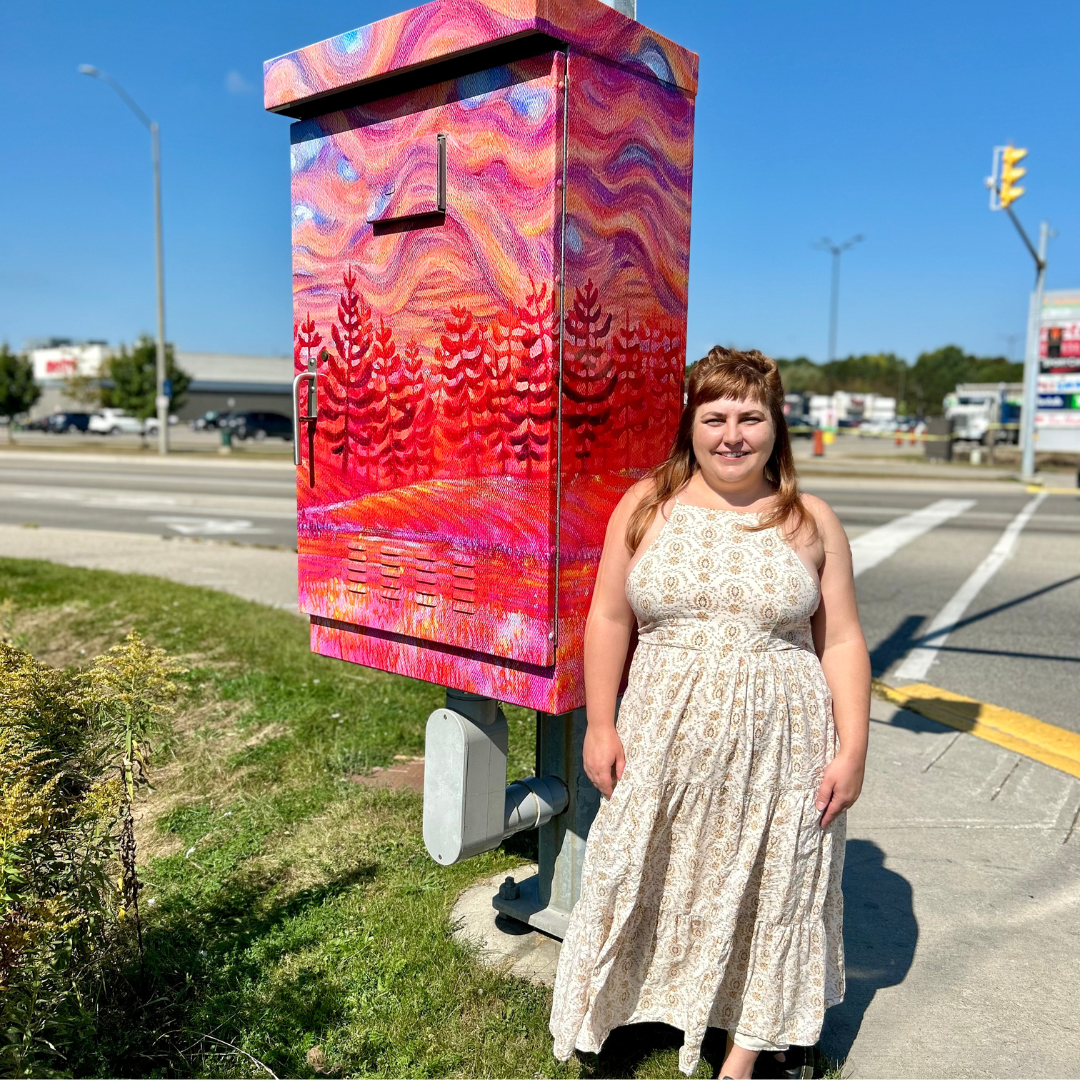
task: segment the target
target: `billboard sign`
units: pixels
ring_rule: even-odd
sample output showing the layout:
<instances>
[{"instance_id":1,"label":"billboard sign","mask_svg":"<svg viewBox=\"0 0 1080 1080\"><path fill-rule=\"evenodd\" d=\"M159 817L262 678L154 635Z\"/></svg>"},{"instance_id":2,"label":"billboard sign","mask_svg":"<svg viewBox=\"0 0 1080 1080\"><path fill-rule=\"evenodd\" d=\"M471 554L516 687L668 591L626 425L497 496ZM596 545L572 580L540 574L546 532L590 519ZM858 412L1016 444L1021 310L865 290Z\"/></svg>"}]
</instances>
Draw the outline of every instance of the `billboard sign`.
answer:
<instances>
[{"instance_id":1,"label":"billboard sign","mask_svg":"<svg viewBox=\"0 0 1080 1080\"><path fill-rule=\"evenodd\" d=\"M109 353L107 345L96 343L75 343L28 349L27 354L32 364L35 380L39 383L59 382L76 375L96 378L99 374L102 363Z\"/></svg>"},{"instance_id":2,"label":"billboard sign","mask_svg":"<svg viewBox=\"0 0 1080 1080\"><path fill-rule=\"evenodd\" d=\"M1039 339L1040 371L1046 374L1080 372L1080 290L1057 290L1044 293L1040 312Z\"/></svg>"}]
</instances>

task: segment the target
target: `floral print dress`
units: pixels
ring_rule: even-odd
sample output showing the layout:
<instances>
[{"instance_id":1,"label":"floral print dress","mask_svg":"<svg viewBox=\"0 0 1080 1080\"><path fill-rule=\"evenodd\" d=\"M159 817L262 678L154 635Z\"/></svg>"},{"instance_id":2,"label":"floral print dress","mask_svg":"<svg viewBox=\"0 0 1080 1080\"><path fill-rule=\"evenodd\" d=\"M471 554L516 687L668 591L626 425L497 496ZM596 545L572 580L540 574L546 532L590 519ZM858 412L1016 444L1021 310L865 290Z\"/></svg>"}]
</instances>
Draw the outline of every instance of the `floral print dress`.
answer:
<instances>
[{"instance_id":1,"label":"floral print dress","mask_svg":"<svg viewBox=\"0 0 1080 1080\"><path fill-rule=\"evenodd\" d=\"M575 1048L596 1053L615 1026L658 1021L684 1030L680 1070L694 1072L708 1025L741 1032L779 1044L814 1045L826 1010L844 995L841 878L844 848L844 814L822 832L814 799L825 767L837 750L831 698L812 640L809 621L819 602L818 582L776 528L750 532L743 524L755 516L676 503L661 532L629 574L625 592L639 622L639 640L617 723L627 763L611 799L603 801L588 838L581 889L560 954L550 1025L557 1059L566 1060Z\"/></svg>"}]
</instances>

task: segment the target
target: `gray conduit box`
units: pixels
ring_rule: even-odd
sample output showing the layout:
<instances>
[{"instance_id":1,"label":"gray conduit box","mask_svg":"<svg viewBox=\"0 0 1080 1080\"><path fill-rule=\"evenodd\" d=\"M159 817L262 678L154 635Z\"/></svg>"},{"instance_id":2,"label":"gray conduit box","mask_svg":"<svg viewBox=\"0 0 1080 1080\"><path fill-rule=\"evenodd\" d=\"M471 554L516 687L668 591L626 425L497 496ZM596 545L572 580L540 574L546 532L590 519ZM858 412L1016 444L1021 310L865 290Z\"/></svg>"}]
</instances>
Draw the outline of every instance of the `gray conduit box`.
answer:
<instances>
[{"instance_id":1,"label":"gray conduit box","mask_svg":"<svg viewBox=\"0 0 1080 1080\"><path fill-rule=\"evenodd\" d=\"M507 720L491 699L476 699L490 708L471 710L480 719L492 718L485 724L452 708L437 709L430 715L426 729L423 832L425 844L432 857L441 864L449 865L496 848L503 841L508 733ZM448 702L468 708L468 701L456 701L448 695Z\"/></svg>"},{"instance_id":2,"label":"gray conduit box","mask_svg":"<svg viewBox=\"0 0 1080 1080\"><path fill-rule=\"evenodd\" d=\"M426 727L423 833L427 850L436 861L447 866L495 848L509 835L543 826L567 808L569 797L565 784L556 776L532 777L506 785L508 723L494 700L448 689L447 707L433 711Z\"/></svg>"}]
</instances>

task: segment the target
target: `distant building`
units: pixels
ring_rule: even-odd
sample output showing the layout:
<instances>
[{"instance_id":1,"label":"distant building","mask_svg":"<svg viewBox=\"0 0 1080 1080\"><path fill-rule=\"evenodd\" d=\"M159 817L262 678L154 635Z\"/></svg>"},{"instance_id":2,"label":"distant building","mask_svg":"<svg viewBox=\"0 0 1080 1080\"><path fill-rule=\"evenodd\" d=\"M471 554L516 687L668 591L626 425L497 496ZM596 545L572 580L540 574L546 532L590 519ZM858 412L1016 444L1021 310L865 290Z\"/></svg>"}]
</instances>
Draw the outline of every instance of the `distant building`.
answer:
<instances>
[{"instance_id":1,"label":"distant building","mask_svg":"<svg viewBox=\"0 0 1080 1080\"><path fill-rule=\"evenodd\" d=\"M269 411L291 415L291 387L294 374L293 357L268 357L177 351L176 362L192 379L184 406L177 412L181 420L193 419L208 411L224 411L229 409Z\"/></svg>"},{"instance_id":2,"label":"distant building","mask_svg":"<svg viewBox=\"0 0 1080 1080\"><path fill-rule=\"evenodd\" d=\"M25 351L32 364L35 380L42 386L61 382L72 375L96 376L103 361L109 354L108 344L104 341L94 340L81 341L67 338L49 338L27 341Z\"/></svg>"},{"instance_id":3,"label":"distant building","mask_svg":"<svg viewBox=\"0 0 1080 1080\"><path fill-rule=\"evenodd\" d=\"M872 393L837 391L831 395L811 395L808 404L808 413L812 421L820 426L827 427L838 421L869 421L892 422L896 417L896 399Z\"/></svg>"},{"instance_id":4,"label":"distant building","mask_svg":"<svg viewBox=\"0 0 1080 1080\"><path fill-rule=\"evenodd\" d=\"M293 358L176 351L176 363L192 379L184 405L176 412L182 421L195 418L208 411L255 410L291 414L291 385L293 373ZM42 395L32 412L35 417L66 409L80 410L87 407L65 397L65 381L75 375L96 379L112 350L105 341L85 341L63 338L49 338L27 341L25 351L32 364L35 380L42 387Z\"/></svg>"}]
</instances>

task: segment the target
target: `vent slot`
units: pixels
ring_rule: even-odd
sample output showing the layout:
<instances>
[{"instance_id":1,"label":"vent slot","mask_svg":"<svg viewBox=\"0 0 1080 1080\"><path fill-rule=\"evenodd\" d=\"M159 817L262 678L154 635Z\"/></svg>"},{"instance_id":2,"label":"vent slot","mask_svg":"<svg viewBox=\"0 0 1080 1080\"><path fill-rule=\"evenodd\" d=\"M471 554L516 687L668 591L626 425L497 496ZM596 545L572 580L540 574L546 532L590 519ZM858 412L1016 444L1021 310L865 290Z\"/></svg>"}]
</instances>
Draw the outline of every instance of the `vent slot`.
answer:
<instances>
[{"instance_id":1,"label":"vent slot","mask_svg":"<svg viewBox=\"0 0 1080 1080\"><path fill-rule=\"evenodd\" d=\"M452 609L456 612L472 615L476 612L475 565L472 560L464 556L455 556L452 565Z\"/></svg>"},{"instance_id":2,"label":"vent slot","mask_svg":"<svg viewBox=\"0 0 1080 1080\"><path fill-rule=\"evenodd\" d=\"M350 592L363 595L368 592L367 570L368 566L367 554L363 543L356 541L350 541L348 546L349 550L346 562L346 572L347 588Z\"/></svg>"},{"instance_id":3,"label":"vent slot","mask_svg":"<svg viewBox=\"0 0 1080 1080\"><path fill-rule=\"evenodd\" d=\"M438 597L437 566L435 558L431 556L418 554L415 558L415 565L416 587L414 595L416 604L433 609L436 605Z\"/></svg>"},{"instance_id":4,"label":"vent slot","mask_svg":"<svg viewBox=\"0 0 1080 1080\"><path fill-rule=\"evenodd\" d=\"M400 601L402 594L402 580L405 568L405 553L401 548L383 547L380 551L380 591L383 598L392 601Z\"/></svg>"}]
</instances>

